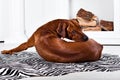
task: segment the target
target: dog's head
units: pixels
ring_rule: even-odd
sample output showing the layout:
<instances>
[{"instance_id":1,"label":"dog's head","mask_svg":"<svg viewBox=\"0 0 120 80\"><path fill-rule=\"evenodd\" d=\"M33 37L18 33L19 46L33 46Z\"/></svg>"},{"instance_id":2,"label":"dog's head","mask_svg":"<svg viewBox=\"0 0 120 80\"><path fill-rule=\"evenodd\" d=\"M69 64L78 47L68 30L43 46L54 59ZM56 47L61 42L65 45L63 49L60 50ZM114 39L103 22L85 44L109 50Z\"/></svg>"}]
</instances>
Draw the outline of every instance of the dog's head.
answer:
<instances>
[{"instance_id":1,"label":"dog's head","mask_svg":"<svg viewBox=\"0 0 120 80\"><path fill-rule=\"evenodd\" d=\"M82 41L87 41L88 40L88 36L86 35L82 32L82 28L78 25L71 24L67 25L66 23L62 24L59 24L57 30L57 32L60 37L67 38L72 40L79 41L79 42Z\"/></svg>"},{"instance_id":2,"label":"dog's head","mask_svg":"<svg viewBox=\"0 0 120 80\"><path fill-rule=\"evenodd\" d=\"M98 20L97 16L95 16L92 12L88 11L85 10L81 8L78 12L77 14L77 18L81 26L96 26L98 24Z\"/></svg>"}]
</instances>

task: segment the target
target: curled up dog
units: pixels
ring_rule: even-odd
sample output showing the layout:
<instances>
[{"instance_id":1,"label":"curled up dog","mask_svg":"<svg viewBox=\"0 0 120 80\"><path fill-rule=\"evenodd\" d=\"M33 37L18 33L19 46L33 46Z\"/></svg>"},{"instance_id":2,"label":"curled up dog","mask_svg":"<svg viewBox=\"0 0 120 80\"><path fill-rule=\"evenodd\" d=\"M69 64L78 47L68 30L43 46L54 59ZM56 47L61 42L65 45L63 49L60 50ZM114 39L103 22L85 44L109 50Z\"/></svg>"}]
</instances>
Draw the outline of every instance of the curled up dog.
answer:
<instances>
[{"instance_id":1,"label":"curled up dog","mask_svg":"<svg viewBox=\"0 0 120 80\"><path fill-rule=\"evenodd\" d=\"M68 19L70 20L64 19L59 19L53 20L45 24L38 28L28 40L17 47L10 50L3 50L2 53L5 54L12 54L16 52L22 51L27 49L27 48L35 46L36 49L39 55L45 59L45 60L53 62L78 62L91 61L95 61L100 59L103 47L103 46L92 39L89 39L87 35L85 35L82 31L82 27L81 29L80 25L89 26L93 26L97 25L96 19L98 18L92 14L93 13L88 13L87 16L89 16L90 14L90 18L87 20L87 18L83 18L80 16L78 14L76 19ZM67 38L73 40L75 41L73 42L68 42L61 39L62 38ZM86 12L87 14L87 11Z\"/></svg>"}]
</instances>

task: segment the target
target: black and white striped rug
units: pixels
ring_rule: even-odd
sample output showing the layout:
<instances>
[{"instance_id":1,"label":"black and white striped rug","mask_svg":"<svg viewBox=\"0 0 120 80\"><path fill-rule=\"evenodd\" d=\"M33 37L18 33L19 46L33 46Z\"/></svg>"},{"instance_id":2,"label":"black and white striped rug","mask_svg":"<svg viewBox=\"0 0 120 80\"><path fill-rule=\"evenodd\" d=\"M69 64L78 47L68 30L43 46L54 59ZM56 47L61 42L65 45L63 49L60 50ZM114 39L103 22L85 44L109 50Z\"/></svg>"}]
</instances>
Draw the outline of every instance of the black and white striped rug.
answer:
<instances>
[{"instance_id":1,"label":"black and white striped rug","mask_svg":"<svg viewBox=\"0 0 120 80\"><path fill-rule=\"evenodd\" d=\"M102 56L100 60L93 62L76 63L58 63L48 62L41 58L39 56L36 52L20 52L18 53L17 53L13 55L6 55L0 54L0 80L10 80L8 79L13 80L20 79L30 77L34 77L38 76L36 77L43 76L58 76L65 75L70 73L79 72L86 72L90 71L90 72L94 71L99 72L109 72L116 71L120 70L120 57L116 55L104 54Z\"/></svg>"}]
</instances>

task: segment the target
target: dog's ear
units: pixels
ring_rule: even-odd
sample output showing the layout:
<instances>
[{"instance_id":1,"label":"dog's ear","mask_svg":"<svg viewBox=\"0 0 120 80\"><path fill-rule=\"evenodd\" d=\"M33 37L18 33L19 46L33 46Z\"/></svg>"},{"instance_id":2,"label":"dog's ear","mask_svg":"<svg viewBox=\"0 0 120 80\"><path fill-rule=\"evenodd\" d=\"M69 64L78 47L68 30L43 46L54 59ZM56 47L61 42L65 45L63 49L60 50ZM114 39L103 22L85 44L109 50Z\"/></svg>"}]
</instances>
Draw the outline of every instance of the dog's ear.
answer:
<instances>
[{"instance_id":1,"label":"dog's ear","mask_svg":"<svg viewBox=\"0 0 120 80\"><path fill-rule=\"evenodd\" d=\"M67 24L63 23L59 23L58 26L58 28L56 30L59 35L64 38L66 37L66 35L67 31L66 33L67 28Z\"/></svg>"}]
</instances>

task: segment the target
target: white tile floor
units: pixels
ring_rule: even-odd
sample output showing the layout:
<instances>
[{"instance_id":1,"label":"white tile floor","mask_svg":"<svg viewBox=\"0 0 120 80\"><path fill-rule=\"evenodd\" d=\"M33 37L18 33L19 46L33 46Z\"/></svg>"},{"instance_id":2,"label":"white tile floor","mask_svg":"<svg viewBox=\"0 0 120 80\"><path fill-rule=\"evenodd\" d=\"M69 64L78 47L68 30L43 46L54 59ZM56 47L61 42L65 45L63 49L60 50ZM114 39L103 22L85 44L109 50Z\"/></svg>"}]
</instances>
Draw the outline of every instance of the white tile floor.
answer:
<instances>
[{"instance_id":1,"label":"white tile floor","mask_svg":"<svg viewBox=\"0 0 120 80\"><path fill-rule=\"evenodd\" d=\"M119 77L120 71L116 71L118 72L82 72L69 74L64 76L54 77L41 77L31 78L21 79L24 80L49 80L47 79L52 80L120 80L120 75ZM104 46L103 51L103 53L106 53L115 55L119 55L120 57L120 46ZM19 44L0 44L0 51L4 49L10 49L15 47ZM35 48L34 47L27 50L28 51L35 51Z\"/></svg>"}]
</instances>

